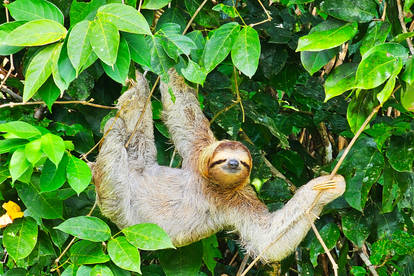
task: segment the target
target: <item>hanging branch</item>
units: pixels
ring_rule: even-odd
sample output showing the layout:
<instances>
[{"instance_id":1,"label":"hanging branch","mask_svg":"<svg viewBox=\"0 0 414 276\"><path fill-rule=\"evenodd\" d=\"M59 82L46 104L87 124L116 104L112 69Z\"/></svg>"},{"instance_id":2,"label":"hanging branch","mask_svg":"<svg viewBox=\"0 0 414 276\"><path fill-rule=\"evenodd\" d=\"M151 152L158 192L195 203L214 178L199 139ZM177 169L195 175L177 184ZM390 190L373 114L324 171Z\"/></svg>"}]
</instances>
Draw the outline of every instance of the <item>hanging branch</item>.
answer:
<instances>
[{"instance_id":1,"label":"hanging branch","mask_svg":"<svg viewBox=\"0 0 414 276\"><path fill-rule=\"evenodd\" d=\"M92 99L88 101L56 101L52 104L78 104L95 107L97 108L108 109L116 109L116 107L110 106L101 105L92 103L93 99ZM36 105L43 105L47 104L43 101L35 101L33 102L10 102L6 104L0 105L0 109L5 107L9 107L12 108L16 106Z\"/></svg>"}]
</instances>

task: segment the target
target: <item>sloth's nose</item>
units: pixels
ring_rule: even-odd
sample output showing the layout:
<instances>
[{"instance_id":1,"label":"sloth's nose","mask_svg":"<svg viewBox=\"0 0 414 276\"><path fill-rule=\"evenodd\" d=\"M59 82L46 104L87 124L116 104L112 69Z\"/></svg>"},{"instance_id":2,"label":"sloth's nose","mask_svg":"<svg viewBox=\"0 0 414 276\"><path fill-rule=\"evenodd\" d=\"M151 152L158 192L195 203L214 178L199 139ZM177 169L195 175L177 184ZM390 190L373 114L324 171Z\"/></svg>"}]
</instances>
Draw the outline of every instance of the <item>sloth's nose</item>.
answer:
<instances>
[{"instance_id":1,"label":"sloth's nose","mask_svg":"<svg viewBox=\"0 0 414 276\"><path fill-rule=\"evenodd\" d=\"M232 169L234 169L238 168L239 164L239 163L238 161L234 159L230 159L228 162L228 166Z\"/></svg>"}]
</instances>

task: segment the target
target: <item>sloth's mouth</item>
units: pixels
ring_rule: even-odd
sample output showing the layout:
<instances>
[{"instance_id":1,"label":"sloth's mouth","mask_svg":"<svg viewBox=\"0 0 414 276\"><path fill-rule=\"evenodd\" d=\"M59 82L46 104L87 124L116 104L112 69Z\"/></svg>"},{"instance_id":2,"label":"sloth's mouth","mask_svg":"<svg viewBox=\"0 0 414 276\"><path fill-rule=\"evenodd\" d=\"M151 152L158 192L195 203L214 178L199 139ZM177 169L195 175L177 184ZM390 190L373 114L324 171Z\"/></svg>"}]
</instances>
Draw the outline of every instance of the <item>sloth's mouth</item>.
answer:
<instances>
[{"instance_id":1,"label":"sloth's mouth","mask_svg":"<svg viewBox=\"0 0 414 276\"><path fill-rule=\"evenodd\" d=\"M239 167L235 168L231 168L226 166L227 167L222 168L228 173L237 173L241 171L241 168Z\"/></svg>"}]
</instances>

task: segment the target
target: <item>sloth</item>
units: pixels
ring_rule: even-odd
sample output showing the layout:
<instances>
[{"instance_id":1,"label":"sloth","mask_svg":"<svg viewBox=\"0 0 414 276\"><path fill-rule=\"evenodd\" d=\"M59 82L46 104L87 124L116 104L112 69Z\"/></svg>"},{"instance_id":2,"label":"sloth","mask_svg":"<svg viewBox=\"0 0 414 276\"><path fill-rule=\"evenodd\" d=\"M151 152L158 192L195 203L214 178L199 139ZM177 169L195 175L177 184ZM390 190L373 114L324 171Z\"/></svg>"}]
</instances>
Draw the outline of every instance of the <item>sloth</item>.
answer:
<instances>
[{"instance_id":1,"label":"sloth","mask_svg":"<svg viewBox=\"0 0 414 276\"><path fill-rule=\"evenodd\" d=\"M250 173L252 169L252 158L248 150L241 142L225 140L218 141L210 129L209 122L201 110L193 89L173 69L169 71L169 82L161 82L160 86L163 108L163 120L168 128L176 149L183 159L181 168L173 168L159 165L156 158L151 107L144 108L144 104L150 92L146 79L138 71L131 87L118 99L119 119L112 118L106 123L105 132L110 129L100 149L94 168L94 182L96 187L98 204L103 214L121 228L141 223L154 223L163 228L177 248L200 240L222 230L230 230L239 234L241 244L249 255L254 256L260 254L262 262L277 261L286 257L298 246L325 205L343 194L345 187L344 177L337 175L332 179L327 176L322 176L312 180L298 189L294 196L280 209L274 212L269 212L265 204L260 201L249 182ZM142 112L144 112L140 126L134 134L134 128ZM130 144L126 147L124 146L132 134ZM275 238L277 241L268 246Z\"/></svg>"}]
</instances>

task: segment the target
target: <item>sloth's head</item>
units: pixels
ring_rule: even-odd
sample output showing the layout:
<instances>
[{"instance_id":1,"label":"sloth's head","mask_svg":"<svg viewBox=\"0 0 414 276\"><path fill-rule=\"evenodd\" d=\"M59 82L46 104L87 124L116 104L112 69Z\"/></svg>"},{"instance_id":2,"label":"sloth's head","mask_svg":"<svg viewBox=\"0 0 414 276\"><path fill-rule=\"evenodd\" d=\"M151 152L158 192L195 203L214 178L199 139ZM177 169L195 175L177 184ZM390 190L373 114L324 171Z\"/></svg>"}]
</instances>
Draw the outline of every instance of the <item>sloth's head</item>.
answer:
<instances>
[{"instance_id":1,"label":"sloth's head","mask_svg":"<svg viewBox=\"0 0 414 276\"><path fill-rule=\"evenodd\" d=\"M252 166L252 159L249 151L241 142L224 140L212 144L202 151L199 160L199 169L202 176L208 179L212 182L221 186L231 188L235 188L241 185L247 184L248 182Z\"/></svg>"}]
</instances>

